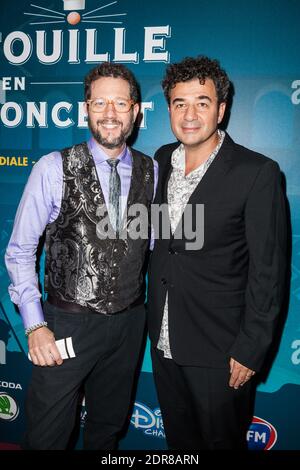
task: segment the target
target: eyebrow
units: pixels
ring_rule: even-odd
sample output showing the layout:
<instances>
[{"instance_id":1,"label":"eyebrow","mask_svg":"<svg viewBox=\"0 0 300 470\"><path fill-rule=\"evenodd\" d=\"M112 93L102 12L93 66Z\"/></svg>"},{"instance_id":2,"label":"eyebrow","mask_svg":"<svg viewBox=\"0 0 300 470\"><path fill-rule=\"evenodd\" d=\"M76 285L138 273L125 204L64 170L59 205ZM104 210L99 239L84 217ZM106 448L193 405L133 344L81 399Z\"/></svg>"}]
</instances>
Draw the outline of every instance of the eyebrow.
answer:
<instances>
[{"instance_id":1,"label":"eyebrow","mask_svg":"<svg viewBox=\"0 0 300 470\"><path fill-rule=\"evenodd\" d=\"M212 102L212 100L209 96L205 95L199 95L201 96L197 96L196 99L201 100L205 99L209 101L210 102ZM172 102L172 104L174 104L178 102L182 102L186 101L185 98L183 98L177 97L179 98L175 98Z\"/></svg>"},{"instance_id":2,"label":"eyebrow","mask_svg":"<svg viewBox=\"0 0 300 470\"><path fill-rule=\"evenodd\" d=\"M120 99L129 101L130 100L130 96L129 98L127 98L123 96L117 96L111 99L114 100ZM102 99L106 100L104 99L108 99L110 98L106 98L103 96L97 96L99 97L91 98L93 100Z\"/></svg>"}]
</instances>

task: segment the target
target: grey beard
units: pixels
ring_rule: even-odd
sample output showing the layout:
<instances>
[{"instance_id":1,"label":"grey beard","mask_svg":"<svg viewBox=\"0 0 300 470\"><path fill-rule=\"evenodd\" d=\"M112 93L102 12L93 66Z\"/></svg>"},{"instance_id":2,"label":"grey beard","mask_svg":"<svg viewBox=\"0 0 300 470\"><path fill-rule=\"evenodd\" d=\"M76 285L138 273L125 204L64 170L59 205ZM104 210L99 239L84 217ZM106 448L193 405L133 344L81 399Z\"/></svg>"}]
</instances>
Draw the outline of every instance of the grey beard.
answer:
<instances>
[{"instance_id":1,"label":"grey beard","mask_svg":"<svg viewBox=\"0 0 300 470\"><path fill-rule=\"evenodd\" d=\"M112 149L121 147L125 144L128 138L131 134L133 130L134 124L134 120L132 119L126 128L122 128L119 137L116 137L114 140L110 141L102 136L100 132L95 128L91 124L90 118L88 115L88 125L91 132L97 143L108 149ZM115 120L109 120L109 122L123 125L119 120ZM108 121L104 119L97 121L101 123L106 121Z\"/></svg>"}]
</instances>

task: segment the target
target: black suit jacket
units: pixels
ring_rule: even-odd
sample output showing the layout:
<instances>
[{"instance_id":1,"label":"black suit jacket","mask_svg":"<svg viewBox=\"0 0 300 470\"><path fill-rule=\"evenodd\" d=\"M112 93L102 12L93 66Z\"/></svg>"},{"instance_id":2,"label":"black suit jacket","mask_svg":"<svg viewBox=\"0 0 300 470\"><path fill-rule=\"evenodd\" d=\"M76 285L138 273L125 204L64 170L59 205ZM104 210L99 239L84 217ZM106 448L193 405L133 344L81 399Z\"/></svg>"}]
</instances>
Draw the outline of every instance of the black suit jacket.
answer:
<instances>
[{"instance_id":1,"label":"black suit jacket","mask_svg":"<svg viewBox=\"0 0 300 470\"><path fill-rule=\"evenodd\" d=\"M204 243L202 248L197 250L187 250L185 236L165 240L157 233L149 268L148 307L148 323L151 342L156 346L159 337L166 295L168 291L170 345L173 358L178 364L208 367L227 367L230 356L255 371L261 367L267 350L271 343L282 300L285 277L286 229L285 200L282 192L280 170L277 163L262 155L238 145L226 134L222 147L213 162L191 196L189 202L195 209L195 204L204 204ZM155 204L167 203L167 187L171 171L171 156L178 143L160 147L155 156L159 164L159 178ZM195 215L192 222L195 228Z\"/></svg>"}]
</instances>

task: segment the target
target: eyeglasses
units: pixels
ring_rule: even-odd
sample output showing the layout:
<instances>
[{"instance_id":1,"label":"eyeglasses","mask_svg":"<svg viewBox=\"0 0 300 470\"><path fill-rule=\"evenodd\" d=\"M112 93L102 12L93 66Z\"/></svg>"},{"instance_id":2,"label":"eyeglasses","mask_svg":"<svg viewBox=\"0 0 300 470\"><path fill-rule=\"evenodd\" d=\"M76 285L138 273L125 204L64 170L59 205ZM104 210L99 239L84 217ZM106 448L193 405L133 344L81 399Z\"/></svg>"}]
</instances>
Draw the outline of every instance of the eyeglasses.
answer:
<instances>
[{"instance_id":1,"label":"eyeglasses","mask_svg":"<svg viewBox=\"0 0 300 470\"><path fill-rule=\"evenodd\" d=\"M134 101L132 100L128 100L120 98L118 98L114 100L110 100L103 98L99 98L92 100L88 100L86 101L87 103L90 107L91 111L96 113L100 113L104 112L109 103L113 105L116 112L121 113L126 113L130 110L134 103Z\"/></svg>"}]
</instances>

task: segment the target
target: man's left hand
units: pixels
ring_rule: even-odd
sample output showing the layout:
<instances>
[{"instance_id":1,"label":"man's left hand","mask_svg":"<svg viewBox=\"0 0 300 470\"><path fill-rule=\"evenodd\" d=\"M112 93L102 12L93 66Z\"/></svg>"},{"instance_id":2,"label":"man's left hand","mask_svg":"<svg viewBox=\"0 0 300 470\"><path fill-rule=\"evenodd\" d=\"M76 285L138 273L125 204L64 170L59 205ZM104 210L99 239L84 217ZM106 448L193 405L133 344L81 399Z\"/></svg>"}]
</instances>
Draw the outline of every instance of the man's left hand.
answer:
<instances>
[{"instance_id":1,"label":"man's left hand","mask_svg":"<svg viewBox=\"0 0 300 470\"><path fill-rule=\"evenodd\" d=\"M237 389L251 379L251 378L255 373L256 372L244 366L234 359L232 357L230 360L230 377L229 386L234 388Z\"/></svg>"}]
</instances>

